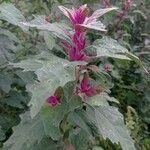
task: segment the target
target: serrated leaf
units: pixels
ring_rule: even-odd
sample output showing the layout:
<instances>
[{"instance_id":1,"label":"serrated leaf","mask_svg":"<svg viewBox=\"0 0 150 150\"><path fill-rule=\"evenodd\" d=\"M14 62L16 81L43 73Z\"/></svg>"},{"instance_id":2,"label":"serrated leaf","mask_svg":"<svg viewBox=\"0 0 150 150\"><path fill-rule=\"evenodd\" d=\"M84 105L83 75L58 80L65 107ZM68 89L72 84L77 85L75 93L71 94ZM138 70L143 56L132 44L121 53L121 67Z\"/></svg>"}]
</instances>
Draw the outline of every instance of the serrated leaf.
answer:
<instances>
[{"instance_id":1,"label":"serrated leaf","mask_svg":"<svg viewBox=\"0 0 150 150\"><path fill-rule=\"evenodd\" d=\"M86 51L88 55L88 53L92 50L93 51L97 51L97 57L110 57L120 59L132 60L134 61L142 68L148 73L148 71L147 71L138 57L131 53L124 47L120 45L117 41L118 40L115 40L109 37L104 36L102 39L100 39L96 40L92 46L88 47Z\"/></svg>"},{"instance_id":2,"label":"serrated leaf","mask_svg":"<svg viewBox=\"0 0 150 150\"><path fill-rule=\"evenodd\" d=\"M19 67L25 70L26 71L35 71L39 81L35 81L35 83L33 84L28 84L26 89L32 93L32 98L29 104L30 106L31 104L31 116L34 117L39 111L49 96L53 95L56 88L60 86L64 86L67 82L76 80L75 79L74 73L75 71L75 64L63 59L57 57L51 54L47 56L46 55L47 59L36 59L38 58L25 60L24 61L19 63L14 64L13 63L14 67ZM35 64L35 65L32 66L32 64ZM32 62L33 59L33 63Z\"/></svg>"},{"instance_id":3,"label":"serrated leaf","mask_svg":"<svg viewBox=\"0 0 150 150\"><path fill-rule=\"evenodd\" d=\"M33 119L31 119L28 112L25 113L25 114L21 116L21 121L19 125L13 128L13 134L4 144L4 150L26 150L34 144L40 142L44 136L44 129L43 124L40 118L40 116L37 116Z\"/></svg>"},{"instance_id":4,"label":"serrated leaf","mask_svg":"<svg viewBox=\"0 0 150 150\"><path fill-rule=\"evenodd\" d=\"M45 18L47 16L33 16L36 18L29 22L22 22L23 25L30 27L34 27L40 30L48 31L51 32L52 35L64 40L68 40L66 41L72 43L71 39L70 38L67 34L68 34L66 29L70 28L66 26L68 25L66 25L58 23L51 23L47 22Z\"/></svg>"},{"instance_id":5,"label":"serrated leaf","mask_svg":"<svg viewBox=\"0 0 150 150\"><path fill-rule=\"evenodd\" d=\"M97 57L111 57L121 59L126 59L131 60L125 55L128 51L128 50L122 46L115 40L111 38L105 36L101 39L99 39L95 41L93 45L89 47L89 52L91 48L92 49L93 49L97 51Z\"/></svg>"},{"instance_id":6,"label":"serrated leaf","mask_svg":"<svg viewBox=\"0 0 150 150\"><path fill-rule=\"evenodd\" d=\"M25 19L23 15L21 13L13 4L9 3L2 3L0 6L0 19L7 21L12 24L16 25L20 27L25 31L29 30L27 29L29 28L25 26L20 23L20 22L25 21Z\"/></svg>"},{"instance_id":7,"label":"serrated leaf","mask_svg":"<svg viewBox=\"0 0 150 150\"><path fill-rule=\"evenodd\" d=\"M88 108L87 110L87 114L92 114L90 117L90 118L97 127L99 132L103 137L104 139L108 138L114 143L118 143L118 141L121 145L123 150L135 150L134 143L124 123L123 117L121 113L119 112L117 108L110 106L98 106L100 107ZM95 119L94 117L95 115Z\"/></svg>"}]
</instances>

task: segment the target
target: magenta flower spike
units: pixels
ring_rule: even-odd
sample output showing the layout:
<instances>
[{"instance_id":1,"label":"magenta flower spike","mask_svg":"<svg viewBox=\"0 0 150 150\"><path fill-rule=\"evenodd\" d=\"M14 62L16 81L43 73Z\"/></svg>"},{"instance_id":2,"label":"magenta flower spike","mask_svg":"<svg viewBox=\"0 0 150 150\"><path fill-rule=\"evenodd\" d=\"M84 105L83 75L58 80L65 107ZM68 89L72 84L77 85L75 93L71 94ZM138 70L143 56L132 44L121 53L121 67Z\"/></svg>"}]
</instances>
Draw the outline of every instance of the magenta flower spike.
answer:
<instances>
[{"instance_id":1,"label":"magenta flower spike","mask_svg":"<svg viewBox=\"0 0 150 150\"><path fill-rule=\"evenodd\" d=\"M114 10L118 9L115 7L100 9L96 10L90 17L89 14L89 10L86 4L84 5L83 5L77 9L75 8L69 9L63 6L59 6L59 8L64 14L66 16L70 19L72 23L76 30L81 31L85 31L86 28L93 29L101 31L106 31L105 26L100 22L102 21L98 21L98 18L105 14L106 13L113 10Z\"/></svg>"},{"instance_id":2,"label":"magenta flower spike","mask_svg":"<svg viewBox=\"0 0 150 150\"><path fill-rule=\"evenodd\" d=\"M65 48L67 53L68 53L70 61L86 61L87 56L86 55L84 51L86 47L87 43L86 42L86 37L84 32L80 32L76 31L72 37L71 36L73 43L73 45L71 45L67 42L63 42L63 44Z\"/></svg>"},{"instance_id":3,"label":"magenta flower spike","mask_svg":"<svg viewBox=\"0 0 150 150\"><path fill-rule=\"evenodd\" d=\"M73 44L68 43L70 42L65 41L63 42L63 46L64 46L67 53L70 61L86 61L90 60L90 57L86 55L85 50L87 45L86 34L86 30L87 28L92 29L94 29L102 31L106 31L105 28L105 26L97 19L106 13L112 10L117 9L116 7L109 8L96 10L90 17L89 14L89 10L86 4L84 5L83 5L77 9L75 8L69 9L63 6L59 6L59 8L64 14L66 16L69 18L74 28L74 32L73 35L69 35L71 39Z\"/></svg>"},{"instance_id":4,"label":"magenta flower spike","mask_svg":"<svg viewBox=\"0 0 150 150\"><path fill-rule=\"evenodd\" d=\"M60 100L59 97L55 96L51 96L47 99L47 103L51 106L54 107L60 104Z\"/></svg>"}]
</instances>

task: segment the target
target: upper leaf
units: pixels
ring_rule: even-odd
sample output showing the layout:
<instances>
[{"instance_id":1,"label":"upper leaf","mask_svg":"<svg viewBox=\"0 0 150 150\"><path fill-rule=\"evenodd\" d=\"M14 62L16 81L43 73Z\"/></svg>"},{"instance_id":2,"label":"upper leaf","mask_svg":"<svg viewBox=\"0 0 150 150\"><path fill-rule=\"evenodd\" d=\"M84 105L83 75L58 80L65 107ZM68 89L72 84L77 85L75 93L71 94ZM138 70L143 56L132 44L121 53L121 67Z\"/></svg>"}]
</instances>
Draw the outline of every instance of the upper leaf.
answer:
<instances>
[{"instance_id":1,"label":"upper leaf","mask_svg":"<svg viewBox=\"0 0 150 150\"><path fill-rule=\"evenodd\" d=\"M97 57L109 57L121 59L126 59L130 60L131 59L127 57L126 54L127 52L128 54L128 50L122 46L115 40L111 38L105 36L101 39L99 39L95 41L93 45L88 48L87 52L91 50L92 49L96 50L97 52Z\"/></svg>"},{"instance_id":2,"label":"upper leaf","mask_svg":"<svg viewBox=\"0 0 150 150\"><path fill-rule=\"evenodd\" d=\"M86 51L87 53L91 53L89 52L92 51L97 52L97 57L109 57L121 59L132 60L136 62L147 74L149 72L147 71L138 57L128 51L125 47L121 46L117 40L115 40L109 37L104 36L102 39L99 39L95 41L93 45L88 47Z\"/></svg>"},{"instance_id":3,"label":"upper leaf","mask_svg":"<svg viewBox=\"0 0 150 150\"><path fill-rule=\"evenodd\" d=\"M50 23L46 21L45 16L33 16L36 18L34 19L29 22L22 22L22 26L23 25L30 27L34 27L38 29L46 31L50 31L52 35L64 40L66 40L72 44L72 42L69 36L68 35L68 31L66 29L70 28L66 26L68 25L66 25L59 23Z\"/></svg>"},{"instance_id":4,"label":"upper leaf","mask_svg":"<svg viewBox=\"0 0 150 150\"><path fill-rule=\"evenodd\" d=\"M21 13L13 4L7 3L2 3L0 6L0 19L7 21L12 24L16 25L20 27L24 30L28 30L28 27L25 26L20 23L21 22L25 21L25 19L23 15Z\"/></svg>"}]
</instances>

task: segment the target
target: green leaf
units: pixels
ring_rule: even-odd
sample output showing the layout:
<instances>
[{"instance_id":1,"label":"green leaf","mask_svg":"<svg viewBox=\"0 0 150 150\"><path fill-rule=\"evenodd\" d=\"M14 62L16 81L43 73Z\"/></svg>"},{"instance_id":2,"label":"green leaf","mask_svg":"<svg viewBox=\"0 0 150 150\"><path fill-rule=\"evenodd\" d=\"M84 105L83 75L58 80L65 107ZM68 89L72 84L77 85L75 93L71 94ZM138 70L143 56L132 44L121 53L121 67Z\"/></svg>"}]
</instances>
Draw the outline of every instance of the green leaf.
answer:
<instances>
[{"instance_id":1,"label":"green leaf","mask_svg":"<svg viewBox=\"0 0 150 150\"><path fill-rule=\"evenodd\" d=\"M51 34L50 32L45 31L43 32L44 36L44 39L47 46L49 50L51 50L56 46L56 42L54 38Z\"/></svg>"},{"instance_id":2,"label":"green leaf","mask_svg":"<svg viewBox=\"0 0 150 150\"><path fill-rule=\"evenodd\" d=\"M90 104L92 106L109 106L109 105L108 101L115 102L115 103L119 103L119 101L113 97L111 97L105 92L104 92L100 93L100 94L90 98L88 102L88 104Z\"/></svg>"},{"instance_id":3,"label":"green leaf","mask_svg":"<svg viewBox=\"0 0 150 150\"><path fill-rule=\"evenodd\" d=\"M100 107L88 108L87 111L87 115L88 113L91 121L97 126L99 133L100 134L102 135L104 139L108 138L114 143L118 143L118 141L121 145L123 150L135 150L134 143L124 123L123 117L120 112L119 112L117 108L110 106L98 106Z\"/></svg>"},{"instance_id":4,"label":"green leaf","mask_svg":"<svg viewBox=\"0 0 150 150\"><path fill-rule=\"evenodd\" d=\"M51 54L50 55L46 54L45 59L42 57L37 56L37 58L29 59L23 61L19 63L14 64L13 63L14 67L18 67L23 69L26 71L35 71L36 74L38 78L38 81L34 81L36 82L33 84L28 84L26 89L32 93L32 98L29 104L30 106L31 104L31 116L33 117L38 113L48 97L54 94L55 91L57 87L62 86L64 86L67 82L75 80L75 74L74 76L75 70L75 64L66 60L59 58Z\"/></svg>"},{"instance_id":5,"label":"green leaf","mask_svg":"<svg viewBox=\"0 0 150 150\"><path fill-rule=\"evenodd\" d=\"M44 134L44 129L43 124L39 115L37 116L33 119L31 119L28 112L25 113L25 114L21 116L21 121L19 125L13 128L13 134L4 144L4 150L26 150L31 146L34 144L39 143L41 142L42 138L43 138L45 133Z\"/></svg>"},{"instance_id":6,"label":"green leaf","mask_svg":"<svg viewBox=\"0 0 150 150\"><path fill-rule=\"evenodd\" d=\"M93 104L93 106L104 106L102 105L106 106L105 105L107 106L108 102L107 104L107 101L118 103L119 103L119 101L113 97L111 97L107 94L109 93L104 92L100 93L100 94L95 96L90 99L89 104Z\"/></svg>"},{"instance_id":7,"label":"green leaf","mask_svg":"<svg viewBox=\"0 0 150 150\"><path fill-rule=\"evenodd\" d=\"M12 24L16 25L20 27L25 31L29 30L27 29L29 28L25 26L20 23L21 22L25 21L25 19L23 15L21 13L13 4L9 3L2 3L0 6L0 19L7 21Z\"/></svg>"},{"instance_id":8,"label":"green leaf","mask_svg":"<svg viewBox=\"0 0 150 150\"><path fill-rule=\"evenodd\" d=\"M105 150L103 148L98 146L94 146L92 150Z\"/></svg>"},{"instance_id":9,"label":"green leaf","mask_svg":"<svg viewBox=\"0 0 150 150\"><path fill-rule=\"evenodd\" d=\"M126 54L128 51L127 49L122 46L115 40L109 37L104 36L102 39L97 39L94 43L93 45L88 48L87 52L91 50L91 48L94 52L96 49L97 53L97 57L109 57L121 59L125 59L130 60L126 55Z\"/></svg>"},{"instance_id":10,"label":"green leaf","mask_svg":"<svg viewBox=\"0 0 150 150\"><path fill-rule=\"evenodd\" d=\"M107 90L111 89L114 85L113 85L111 76L107 73L103 71L99 71L98 73L94 73L95 77L96 77L95 84L98 84L107 91Z\"/></svg>"},{"instance_id":11,"label":"green leaf","mask_svg":"<svg viewBox=\"0 0 150 150\"><path fill-rule=\"evenodd\" d=\"M33 16L36 18L34 19L29 22L23 22L22 24L29 27L34 27L40 30L48 31L51 32L52 35L64 40L69 42L72 43L72 42L70 38L67 34L67 30L69 27L65 24L66 25L59 23L51 23L47 22L45 18L47 16Z\"/></svg>"},{"instance_id":12,"label":"green leaf","mask_svg":"<svg viewBox=\"0 0 150 150\"><path fill-rule=\"evenodd\" d=\"M9 131L11 130L9 129L13 128L11 127L17 125L19 121L19 117L13 116L15 115L5 114L1 113L0 118L0 125L5 133Z\"/></svg>"},{"instance_id":13,"label":"green leaf","mask_svg":"<svg viewBox=\"0 0 150 150\"><path fill-rule=\"evenodd\" d=\"M59 140L62 136L60 132L60 124L63 120L70 112L74 111L74 110L82 105L81 98L73 94L74 90L74 83L72 82L68 82L64 87L63 89L64 93L68 93L66 95L64 94L61 98L61 104L55 107L45 106L41 109L41 117L43 121L45 131L46 135L51 137L54 140ZM59 88L58 87L57 92L59 92Z\"/></svg>"},{"instance_id":14,"label":"green leaf","mask_svg":"<svg viewBox=\"0 0 150 150\"><path fill-rule=\"evenodd\" d=\"M1 88L4 92L8 93L10 91L11 87L11 85L13 82L10 77L9 75L0 74L0 90Z\"/></svg>"},{"instance_id":15,"label":"green leaf","mask_svg":"<svg viewBox=\"0 0 150 150\"><path fill-rule=\"evenodd\" d=\"M138 57L131 53L124 47L120 45L118 41L113 39L109 37L104 36L102 39L97 39L92 46L88 47L87 52L88 55L89 51L97 51L97 57L110 57L120 59L132 60L136 62L144 71L148 73L148 71L147 71Z\"/></svg>"},{"instance_id":16,"label":"green leaf","mask_svg":"<svg viewBox=\"0 0 150 150\"><path fill-rule=\"evenodd\" d=\"M148 74L149 74L149 73L142 63L140 59L136 56L129 52L125 54L128 56L126 57L129 57L131 59L137 64Z\"/></svg>"},{"instance_id":17,"label":"green leaf","mask_svg":"<svg viewBox=\"0 0 150 150\"><path fill-rule=\"evenodd\" d=\"M8 30L2 29L0 29L0 35L5 35L6 36L11 40L17 43L20 43L20 41L16 36L16 35Z\"/></svg>"},{"instance_id":18,"label":"green leaf","mask_svg":"<svg viewBox=\"0 0 150 150\"><path fill-rule=\"evenodd\" d=\"M15 47L15 43L12 39L11 41L8 36L1 34L0 35L0 65L3 65L9 61L11 61L15 59L15 53L17 49L16 45Z\"/></svg>"},{"instance_id":19,"label":"green leaf","mask_svg":"<svg viewBox=\"0 0 150 150\"><path fill-rule=\"evenodd\" d=\"M47 136L49 136L54 140L59 140L61 137L61 135L59 127L60 122L62 121L64 116L64 112L61 106L53 109L53 108L49 106L44 106L46 107L42 108L40 114L41 112L41 117L44 125L44 129ZM64 109L66 109L65 106Z\"/></svg>"},{"instance_id":20,"label":"green leaf","mask_svg":"<svg viewBox=\"0 0 150 150\"><path fill-rule=\"evenodd\" d=\"M30 150L43 150L44 147L44 150L62 150L63 148L63 143L58 142L60 143L52 141L50 138L45 138L47 137L43 138L41 142L39 143L35 143L34 145L30 146L31 147L27 149Z\"/></svg>"},{"instance_id":21,"label":"green leaf","mask_svg":"<svg viewBox=\"0 0 150 150\"><path fill-rule=\"evenodd\" d=\"M23 109L25 104L27 104L28 100L29 97L26 97L24 96L20 93L16 91L11 90L9 93L9 96L3 99L2 102L10 106L18 108Z\"/></svg>"},{"instance_id":22,"label":"green leaf","mask_svg":"<svg viewBox=\"0 0 150 150\"><path fill-rule=\"evenodd\" d=\"M81 113L79 112L71 112L69 115L67 121L68 119L68 122L76 125L82 129L82 130L86 132L86 133L90 138L91 140L93 136L93 135L91 130L87 123L82 115L82 111Z\"/></svg>"},{"instance_id":23,"label":"green leaf","mask_svg":"<svg viewBox=\"0 0 150 150\"><path fill-rule=\"evenodd\" d=\"M70 133L69 138L71 142L75 148L77 150L87 150L88 149L88 145L89 139L88 134L81 129L79 128L78 128L74 130Z\"/></svg>"},{"instance_id":24,"label":"green leaf","mask_svg":"<svg viewBox=\"0 0 150 150\"><path fill-rule=\"evenodd\" d=\"M0 125L0 141L3 141L6 137L4 132L1 127Z\"/></svg>"}]
</instances>

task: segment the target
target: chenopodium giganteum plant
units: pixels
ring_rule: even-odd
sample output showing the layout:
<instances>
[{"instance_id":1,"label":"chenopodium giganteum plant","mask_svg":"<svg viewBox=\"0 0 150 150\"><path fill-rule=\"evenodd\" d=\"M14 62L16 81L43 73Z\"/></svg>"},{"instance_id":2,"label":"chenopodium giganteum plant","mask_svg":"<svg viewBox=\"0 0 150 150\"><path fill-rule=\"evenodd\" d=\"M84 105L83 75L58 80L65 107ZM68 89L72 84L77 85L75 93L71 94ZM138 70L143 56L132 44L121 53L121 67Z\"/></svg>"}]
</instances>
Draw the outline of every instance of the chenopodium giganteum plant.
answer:
<instances>
[{"instance_id":1,"label":"chenopodium giganteum plant","mask_svg":"<svg viewBox=\"0 0 150 150\"><path fill-rule=\"evenodd\" d=\"M6 20L13 24L10 20L16 17L17 25L21 27L24 30L28 30L28 27L35 27L38 29L43 30L47 37L53 37L58 38L62 41L58 43L64 50L66 56L65 58L61 58L55 55L53 51L43 53L33 57L29 58L18 63L10 63L16 68L21 68L25 71L35 72L37 79L32 83L27 84L27 90L31 93L32 97L30 103L30 113L27 112L21 116L21 121L19 125L13 128L13 134L4 145L4 149L14 150L31 149L49 149L53 150L58 149L79 150L83 150L100 148L100 139L108 139L113 143L120 144L123 150L135 150L134 143L129 132L126 128L123 117L120 113L117 108L112 105L115 103L120 103L114 98L109 96L110 90L113 86L110 75L104 70L100 70L97 62L104 57L110 57L114 59L126 60L128 61L133 60L143 67L139 59L122 46L115 40L104 35L101 39L97 39L94 43L90 43L87 38L87 32L91 29L105 32L106 30L104 25L99 21L99 17L110 11L118 9L114 7L96 10L91 16L87 5L83 5L77 9L75 8L69 9L59 5L59 8L71 23L71 27L69 27L63 23L50 23L42 16L35 16L35 19L29 22L25 22L25 18L21 14L12 4L2 4L1 11L2 15L4 15Z\"/></svg>"}]
</instances>

